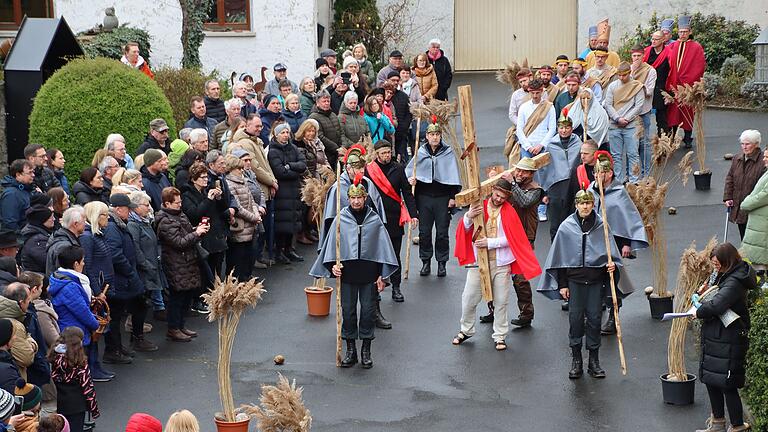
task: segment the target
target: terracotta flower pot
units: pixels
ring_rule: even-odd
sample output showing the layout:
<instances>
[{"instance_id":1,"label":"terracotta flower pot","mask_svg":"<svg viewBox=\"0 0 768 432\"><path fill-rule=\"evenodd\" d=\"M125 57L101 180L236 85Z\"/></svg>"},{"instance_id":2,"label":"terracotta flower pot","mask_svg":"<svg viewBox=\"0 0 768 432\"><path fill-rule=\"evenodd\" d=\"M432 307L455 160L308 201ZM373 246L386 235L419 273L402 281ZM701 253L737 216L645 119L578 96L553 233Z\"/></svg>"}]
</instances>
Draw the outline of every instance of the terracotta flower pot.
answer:
<instances>
[{"instance_id":1,"label":"terracotta flower pot","mask_svg":"<svg viewBox=\"0 0 768 432\"><path fill-rule=\"evenodd\" d=\"M304 290L306 294L307 298L308 314L311 316L329 316L331 295L333 293L333 289L329 287L325 287L324 289L318 289L315 287L306 287Z\"/></svg>"},{"instance_id":2,"label":"terracotta flower pot","mask_svg":"<svg viewBox=\"0 0 768 432\"><path fill-rule=\"evenodd\" d=\"M219 420L215 418L214 419L218 432L248 432L250 418L243 421L235 422L228 422Z\"/></svg>"}]
</instances>

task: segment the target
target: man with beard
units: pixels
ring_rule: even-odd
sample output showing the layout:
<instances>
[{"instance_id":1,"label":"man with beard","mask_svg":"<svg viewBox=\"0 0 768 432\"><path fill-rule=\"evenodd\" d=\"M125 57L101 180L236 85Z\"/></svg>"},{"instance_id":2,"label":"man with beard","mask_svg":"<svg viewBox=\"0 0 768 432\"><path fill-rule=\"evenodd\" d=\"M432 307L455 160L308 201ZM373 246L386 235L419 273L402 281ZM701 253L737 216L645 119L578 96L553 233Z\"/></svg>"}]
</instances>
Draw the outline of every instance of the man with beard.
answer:
<instances>
[{"instance_id":1,"label":"man with beard","mask_svg":"<svg viewBox=\"0 0 768 432\"><path fill-rule=\"evenodd\" d=\"M457 228L455 253L460 265L469 266L467 277L462 297L462 313L459 332L453 340L453 345L459 345L474 335L476 308L482 297L480 271L476 264L476 249L484 248L488 250L488 260L497 317L494 321L494 331L492 337L497 351L506 350L505 338L508 333L507 308L509 293L509 274L518 275L526 279L531 279L542 273L519 218L508 200L512 192L512 184L506 180L500 178L493 187L492 194L482 204L476 203L472 204ZM473 218L483 215L485 222L485 232L477 236L474 229ZM533 163L531 159L523 159Z\"/></svg>"},{"instance_id":2,"label":"man with beard","mask_svg":"<svg viewBox=\"0 0 768 432\"><path fill-rule=\"evenodd\" d=\"M586 67L587 63L583 58L579 57L579 58L573 60L571 65L572 67L572 71L578 74L581 80L581 84L587 89L591 90L594 96L598 100L602 100L602 89L600 85L595 78L588 77L585 71L587 71Z\"/></svg>"},{"instance_id":3,"label":"man with beard","mask_svg":"<svg viewBox=\"0 0 768 432\"><path fill-rule=\"evenodd\" d=\"M639 115L643 125L643 129L639 144L640 166L640 178L645 177L650 174L651 164L651 152L650 133L652 101L655 90L655 85L657 78L656 70L647 63L643 61L644 53L644 48L639 44L635 44L631 49L631 77L644 85L644 101Z\"/></svg>"},{"instance_id":4,"label":"man with beard","mask_svg":"<svg viewBox=\"0 0 768 432\"><path fill-rule=\"evenodd\" d=\"M409 97L406 93L399 89L400 81L400 76L399 72L391 71L387 77L387 81L393 88L391 100L396 118L395 140L394 147L398 160L404 163L408 158L408 139L410 126L413 120L413 116L410 111L410 101Z\"/></svg>"},{"instance_id":5,"label":"man with beard","mask_svg":"<svg viewBox=\"0 0 768 432\"><path fill-rule=\"evenodd\" d=\"M400 289L401 281L401 265L400 251L404 232L403 227L410 222L414 225L418 223L416 204L406 177L403 165L392 160L392 144L385 140L380 140L374 146L376 159L368 164L365 170L365 176L371 179L382 197L384 209L387 221L385 225L397 258L398 268L390 277L390 282L392 286L392 299L396 302L404 302L404 297Z\"/></svg>"},{"instance_id":6,"label":"man with beard","mask_svg":"<svg viewBox=\"0 0 768 432\"><path fill-rule=\"evenodd\" d=\"M607 89L604 106L610 120L609 133L610 151L616 166L616 179L623 184L626 180L635 184L639 179L638 171L641 167L639 156L639 143L636 132L636 119L642 110L645 99L644 87L642 83L630 77L631 67L627 62L622 62L617 71L619 79L611 83Z\"/></svg>"},{"instance_id":7,"label":"man with beard","mask_svg":"<svg viewBox=\"0 0 768 432\"><path fill-rule=\"evenodd\" d=\"M595 57L595 62L594 66L588 69L586 74L588 78L594 79L600 87L604 96L610 83L616 79L617 68L607 63L608 51L602 48L598 48L591 54ZM603 104L605 98L598 98L598 103Z\"/></svg>"},{"instance_id":8,"label":"man with beard","mask_svg":"<svg viewBox=\"0 0 768 432\"><path fill-rule=\"evenodd\" d=\"M651 65L656 72L656 80L653 93L652 106L656 111L655 116L657 128L657 134L660 135L668 130L667 119L667 106L664 102L662 92L666 87L666 83L670 70L669 55L669 51L664 43L664 37L662 32L658 31L652 34L650 46L646 47L644 52L643 61Z\"/></svg>"},{"instance_id":9,"label":"man with beard","mask_svg":"<svg viewBox=\"0 0 768 432\"><path fill-rule=\"evenodd\" d=\"M553 72L551 66L547 65L543 65L538 71L539 78L543 84L543 97L553 103L559 93L560 87L551 84Z\"/></svg>"},{"instance_id":10,"label":"man with beard","mask_svg":"<svg viewBox=\"0 0 768 432\"><path fill-rule=\"evenodd\" d=\"M530 69L526 68L523 68L515 75L521 87L514 91L511 97L508 113L508 116L513 125L518 125L518 115L520 108L525 102L529 101L531 97L528 91L528 85L532 77L532 73Z\"/></svg>"},{"instance_id":11,"label":"man with beard","mask_svg":"<svg viewBox=\"0 0 768 432\"><path fill-rule=\"evenodd\" d=\"M363 174L359 173L354 179L354 183L347 188L348 205L343 207L329 226L330 233L321 243L318 257L310 271L310 275L317 277L341 277L342 337L346 342L347 347L345 356L341 363L341 367L348 368L357 363L356 339L362 339L361 358L361 366L367 369L373 366L371 355L371 342L374 337L374 325L376 318L376 293L384 289L384 278L389 278L397 268L397 260L386 229L376 212L367 205L367 192L361 182ZM340 255L337 257L335 244L337 224L340 238ZM333 207L336 214L335 201L328 201L326 207ZM360 312L359 325L357 316L358 300L360 304ZM338 258L341 264L336 264Z\"/></svg>"},{"instance_id":12,"label":"man with beard","mask_svg":"<svg viewBox=\"0 0 768 432\"><path fill-rule=\"evenodd\" d=\"M691 16L679 16L678 21L678 40L669 45L669 61L671 70L666 83L666 89L671 94L675 94L678 85L693 84L701 80L706 69L706 60L703 48L699 43L691 39ZM684 131L683 143L685 149L691 149L693 140L692 133L694 114L693 108L673 102L668 107L667 119L668 125L676 129L681 124Z\"/></svg>"},{"instance_id":13,"label":"man with beard","mask_svg":"<svg viewBox=\"0 0 768 432\"><path fill-rule=\"evenodd\" d=\"M583 374L582 346L586 328L586 343L589 354L588 373L595 378L605 378L605 372L599 365L599 349L601 344L600 329L602 314L602 296L604 287L609 283L609 273L613 273L621 262L621 257L614 241L609 239L610 251L606 251L605 237L602 218L594 212L594 196L588 191L580 190L575 197L576 212L564 220L560 226L548 254L544 267L545 273L537 290L549 298L555 300L561 299L570 301L569 316L569 345L572 351L572 365L568 375L570 379L580 378ZM613 263L608 263L608 252L613 259Z\"/></svg>"}]
</instances>

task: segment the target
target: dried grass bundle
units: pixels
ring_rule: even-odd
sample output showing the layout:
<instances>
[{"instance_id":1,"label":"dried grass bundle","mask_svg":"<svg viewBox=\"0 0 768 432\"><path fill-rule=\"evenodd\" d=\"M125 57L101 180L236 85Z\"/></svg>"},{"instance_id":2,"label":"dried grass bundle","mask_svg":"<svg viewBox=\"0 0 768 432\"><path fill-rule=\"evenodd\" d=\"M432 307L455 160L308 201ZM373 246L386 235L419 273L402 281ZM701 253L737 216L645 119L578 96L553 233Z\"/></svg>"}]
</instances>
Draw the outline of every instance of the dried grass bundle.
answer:
<instances>
[{"instance_id":1,"label":"dried grass bundle","mask_svg":"<svg viewBox=\"0 0 768 432\"><path fill-rule=\"evenodd\" d=\"M717 242L713 237L702 251L696 251L695 241L682 253L675 292L676 301L675 312L685 312L691 308L691 296L707 279L713 269L709 257ZM685 338L689 322L687 319L674 319L671 327L668 345L668 379L672 381L683 381L687 379L687 373L685 367Z\"/></svg>"},{"instance_id":2,"label":"dried grass bundle","mask_svg":"<svg viewBox=\"0 0 768 432\"><path fill-rule=\"evenodd\" d=\"M370 163L374 160L376 155L374 147L371 136L369 134L365 134L363 137L362 143L366 150L364 157L366 163Z\"/></svg>"},{"instance_id":3,"label":"dried grass bundle","mask_svg":"<svg viewBox=\"0 0 768 432\"><path fill-rule=\"evenodd\" d=\"M697 150L696 156L700 173L708 171L705 165L707 149L704 134L703 119L704 111L706 107L706 95L707 89L703 79L692 84L677 85L674 96L664 91L662 93L665 103L674 103L691 108L693 111L694 118L690 118L688 113L681 110L681 114L685 117L685 120L691 123L695 129Z\"/></svg>"},{"instance_id":4,"label":"dried grass bundle","mask_svg":"<svg viewBox=\"0 0 768 432\"><path fill-rule=\"evenodd\" d=\"M208 320L211 322L218 321L219 340L218 367L219 394L222 405L222 409L225 420L231 422L235 421L235 409L231 383L230 366L231 354L237 329L242 312L249 307L253 308L257 305L265 291L262 284L254 278L244 282L240 282L230 273L224 280L220 279L217 274L213 290L201 296L209 307Z\"/></svg>"},{"instance_id":5,"label":"dried grass bundle","mask_svg":"<svg viewBox=\"0 0 768 432\"><path fill-rule=\"evenodd\" d=\"M516 61L512 61L511 63L507 65L505 69L500 70L496 72L496 79L500 82L509 85L513 91L517 90L520 86L519 80L517 78L517 74L522 68Z\"/></svg>"},{"instance_id":6,"label":"dried grass bundle","mask_svg":"<svg viewBox=\"0 0 768 432\"><path fill-rule=\"evenodd\" d=\"M263 432L308 432L311 427L312 419L310 411L305 407L302 398L303 389L296 386L295 380L291 382L281 374L278 374L278 381L276 386L270 385L262 385L262 394L260 398L260 407L248 407L246 412L252 415L258 419L258 429Z\"/></svg>"},{"instance_id":7,"label":"dried grass bundle","mask_svg":"<svg viewBox=\"0 0 768 432\"><path fill-rule=\"evenodd\" d=\"M415 119L420 119L423 121L429 121L431 113L428 107L422 102L414 102L416 103L411 103L410 107L410 111L414 118Z\"/></svg>"}]
</instances>

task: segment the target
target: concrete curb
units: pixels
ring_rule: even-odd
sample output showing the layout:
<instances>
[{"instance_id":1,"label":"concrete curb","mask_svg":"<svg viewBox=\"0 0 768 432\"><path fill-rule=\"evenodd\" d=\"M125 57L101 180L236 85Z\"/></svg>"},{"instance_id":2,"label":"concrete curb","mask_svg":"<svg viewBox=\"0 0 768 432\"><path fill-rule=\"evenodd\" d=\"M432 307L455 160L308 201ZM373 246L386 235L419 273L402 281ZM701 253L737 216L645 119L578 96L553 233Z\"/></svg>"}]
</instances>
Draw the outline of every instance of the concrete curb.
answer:
<instances>
[{"instance_id":1,"label":"concrete curb","mask_svg":"<svg viewBox=\"0 0 768 432\"><path fill-rule=\"evenodd\" d=\"M737 107L731 106L711 105L710 104L706 105L706 109L712 109L726 111L749 112L768 112L768 109L764 109L752 107Z\"/></svg>"}]
</instances>

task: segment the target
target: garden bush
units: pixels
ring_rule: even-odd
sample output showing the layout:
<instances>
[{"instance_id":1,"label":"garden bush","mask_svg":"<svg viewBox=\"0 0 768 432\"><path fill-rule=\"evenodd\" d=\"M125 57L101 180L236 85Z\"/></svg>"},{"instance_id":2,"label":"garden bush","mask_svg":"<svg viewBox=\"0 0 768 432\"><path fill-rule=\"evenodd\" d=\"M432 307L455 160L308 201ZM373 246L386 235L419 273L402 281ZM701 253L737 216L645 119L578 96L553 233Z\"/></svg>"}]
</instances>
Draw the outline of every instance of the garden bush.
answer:
<instances>
[{"instance_id":1,"label":"garden bush","mask_svg":"<svg viewBox=\"0 0 768 432\"><path fill-rule=\"evenodd\" d=\"M30 141L61 149L67 160L65 171L69 179L77 179L82 169L90 164L94 152L103 146L108 133L120 133L125 137L129 153L133 154L147 134L150 121L155 118L171 119L173 115L170 105L159 86L144 74L112 59L97 58L93 59L75 59L52 75L37 93L30 119Z\"/></svg>"},{"instance_id":2,"label":"garden bush","mask_svg":"<svg viewBox=\"0 0 768 432\"><path fill-rule=\"evenodd\" d=\"M190 101L193 96L204 96L204 84L209 79L216 79L216 76L206 75L195 69L163 67L155 71L155 81L165 94L172 107L173 113L173 120L178 129L181 129L190 116ZM226 96L222 90L222 99Z\"/></svg>"},{"instance_id":3,"label":"garden bush","mask_svg":"<svg viewBox=\"0 0 768 432\"><path fill-rule=\"evenodd\" d=\"M96 35L93 39L80 42L86 54L91 58L100 57L105 57L120 60L123 55L123 48L127 42L138 42L140 54L149 65L151 49L149 33L144 30L138 28L128 27L123 25L108 32L103 32Z\"/></svg>"},{"instance_id":4,"label":"garden bush","mask_svg":"<svg viewBox=\"0 0 768 432\"><path fill-rule=\"evenodd\" d=\"M714 99L716 95L720 92L723 80L718 74L709 72L705 72L702 78L705 86L705 90L706 100L710 100Z\"/></svg>"},{"instance_id":5,"label":"garden bush","mask_svg":"<svg viewBox=\"0 0 768 432\"><path fill-rule=\"evenodd\" d=\"M765 293L761 293L761 297L756 300L750 310L751 327L749 332L750 346L747 358L747 384L743 392L746 401L754 418L753 431L768 431L768 302Z\"/></svg>"},{"instance_id":6,"label":"garden bush","mask_svg":"<svg viewBox=\"0 0 768 432\"><path fill-rule=\"evenodd\" d=\"M754 79L750 79L745 82L741 88L741 95L760 108L768 108L768 85L755 83Z\"/></svg>"}]
</instances>

